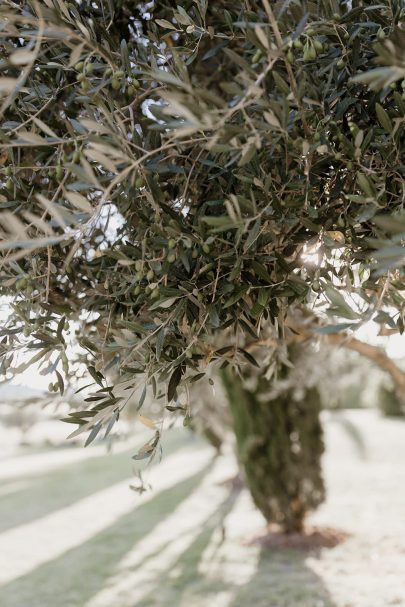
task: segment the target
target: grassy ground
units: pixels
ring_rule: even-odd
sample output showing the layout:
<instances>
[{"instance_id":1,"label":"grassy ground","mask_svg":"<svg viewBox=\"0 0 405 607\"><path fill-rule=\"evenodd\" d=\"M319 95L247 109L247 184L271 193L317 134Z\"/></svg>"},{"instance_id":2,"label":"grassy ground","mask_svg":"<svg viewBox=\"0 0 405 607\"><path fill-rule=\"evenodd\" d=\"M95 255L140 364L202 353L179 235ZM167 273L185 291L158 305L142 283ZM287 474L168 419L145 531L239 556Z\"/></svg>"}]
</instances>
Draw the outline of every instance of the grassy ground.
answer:
<instances>
[{"instance_id":1,"label":"grassy ground","mask_svg":"<svg viewBox=\"0 0 405 607\"><path fill-rule=\"evenodd\" d=\"M328 452L324 462L330 497L311 522L343 528L352 535L342 546L312 554L284 549L264 549L257 545L246 545L244 540L264 525L245 492L239 493L221 482L233 474L234 466L228 456L212 462L210 451L194 470L193 461L202 445L183 430L166 435L165 459L155 470L154 493L145 498L134 495L133 505L74 548L60 549L56 557L48 561L44 559L26 573L18 574L18 546L0 554L0 572L2 559L16 559L16 575L0 588L0 607L164 607L374 607L405 606L405 554L403 516L405 512L404 480L405 426L401 421L379 420L367 412L357 412L350 417L363 434L363 451L357 450L337 419L327 421ZM94 457L33 476L29 473L16 479L10 478L2 488L10 491L0 497L0 539L41 522L45 531L55 513L66 513L66 523L57 532L63 537L72 522L68 517L75 515L79 527L90 519L80 515L93 504L95 518L115 507L112 497L117 486L117 500L131 480L132 466L129 452ZM189 450L183 455L184 469L180 469L176 454L181 447ZM30 546L35 561L35 554L44 546ZM44 534L44 542L53 539ZM111 488L109 501L104 499Z\"/></svg>"}]
</instances>

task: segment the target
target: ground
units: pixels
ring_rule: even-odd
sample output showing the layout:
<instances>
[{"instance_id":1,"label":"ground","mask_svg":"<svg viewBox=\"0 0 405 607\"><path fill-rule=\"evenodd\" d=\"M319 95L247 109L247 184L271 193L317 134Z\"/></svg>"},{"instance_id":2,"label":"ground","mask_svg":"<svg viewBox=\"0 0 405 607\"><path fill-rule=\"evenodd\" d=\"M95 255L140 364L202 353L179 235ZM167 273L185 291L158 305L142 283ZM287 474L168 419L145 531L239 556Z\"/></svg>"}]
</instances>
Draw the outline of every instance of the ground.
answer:
<instances>
[{"instance_id":1,"label":"ground","mask_svg":"<svg viewBox=\"0 0 405 607\"><path fill-rule=\"evenodd\" d=\"M153 488L141 494L130 490L129 485L137 485L130 456L136 451L135 445L124 444L115 452L107 455L102 447L51 449L44 452L12 453L0 461L0 607L218 607L372 607L405 606L405 423L398 420L382 419L373 411L352 411L325 416L327 444L324 466L328 489L328 500L308 522L320 528L331 527L348 535L347 539L334 548L309 552L290 548L266 548L259 542L249 541L263 529L264 523L245 491L239 491L226 482L235 472L235 464L230 454L215 459L212 450L185 429L172 431L166 435L163 460L144 472L143 477Z\"/></svg>"}]
</instances>

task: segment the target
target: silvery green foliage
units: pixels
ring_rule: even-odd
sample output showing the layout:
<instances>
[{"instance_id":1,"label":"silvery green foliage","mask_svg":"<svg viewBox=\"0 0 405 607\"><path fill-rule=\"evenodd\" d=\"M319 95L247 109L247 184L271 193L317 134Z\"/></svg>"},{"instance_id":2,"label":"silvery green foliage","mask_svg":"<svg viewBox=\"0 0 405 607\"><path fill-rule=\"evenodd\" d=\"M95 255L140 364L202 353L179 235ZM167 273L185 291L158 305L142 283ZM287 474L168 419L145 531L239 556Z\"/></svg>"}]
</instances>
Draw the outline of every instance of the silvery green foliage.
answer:
<instances>
[{"instance_id":1,"label":"silvery green foliage","mask_svg":"<svg viewBox=\"0 0 405 607\"><path fill-rule=\"evenodd\" d=\"M159 403L170 406L212 365L255 365L255 351L249 346L270 330L282 342L286 337L285 318L299 308L319 310L318 333L350 330L370 319L403 331L403 240L405 229L403 208L404 76L404 3L385 0L378 4L337 2L187 1L175 9L169 1L134 10L132 3L82 2L80 7L62 0L39 3L3 1L1 8L3 53L0 63L1 158L4 165L0 176L1 292L14 300L13 314L1 331L1 366L6 378L22 369L15 355L23 348L50 374L52 390L63 392L66 380L85 371L95 387L82 411L74 411L67 419L95 437L102 428L109 431L126 402L121 390L136 391L146 381ZM106 378L111 367L119 374L119 397Z\"/></svg>"}]
</instances>

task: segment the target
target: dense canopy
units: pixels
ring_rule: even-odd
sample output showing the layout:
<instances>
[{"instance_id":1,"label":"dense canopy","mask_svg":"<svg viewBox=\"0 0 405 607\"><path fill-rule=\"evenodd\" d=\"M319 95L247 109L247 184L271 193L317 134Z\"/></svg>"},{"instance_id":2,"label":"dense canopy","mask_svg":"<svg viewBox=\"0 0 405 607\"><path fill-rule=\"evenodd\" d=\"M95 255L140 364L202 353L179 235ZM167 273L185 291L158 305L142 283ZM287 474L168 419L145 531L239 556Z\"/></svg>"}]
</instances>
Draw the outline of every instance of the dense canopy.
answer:
<instances>
[{"instance_id":1,"label":"dense canopy","mask_svg":"<svg viewBox=\"0 0 405 607\"><path fill-rule=\"evenodd\" d=\"M177 408L176 397L213 364L256 364L256 347L265 345L269 364L284 354L283 345L299 331L344 335L371 319L392 330L404 330L404 255L405 9L402 1L360 2L291 2L203 0L157 3L156 7L104 1L68 3L61 0L17 3L4 0L1 7L0 152L4 165L0 174L1 293L12 297L14 311L1 332L2 373L24 369L17 351L32 350L31 362L43 361L43 367L62 392L65 379L80 372L83 362L96 385L83 411L74 411L69 419L94 436L105 423L111 427L130 393L140 385L150 385L164 407ZM114 372L119 394L108 380Z\"/></svg>"}]
</instances>

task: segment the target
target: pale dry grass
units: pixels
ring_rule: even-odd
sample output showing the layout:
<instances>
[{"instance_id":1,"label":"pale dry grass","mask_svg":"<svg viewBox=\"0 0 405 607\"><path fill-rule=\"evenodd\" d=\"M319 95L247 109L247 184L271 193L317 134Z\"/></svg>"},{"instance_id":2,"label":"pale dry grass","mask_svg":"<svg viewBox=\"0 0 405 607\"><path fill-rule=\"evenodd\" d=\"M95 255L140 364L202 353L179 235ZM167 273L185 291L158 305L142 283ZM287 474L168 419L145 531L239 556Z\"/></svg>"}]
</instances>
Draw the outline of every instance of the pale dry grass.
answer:
<instances>
[{"instance_id":1,"label":"pale dry grass","mask_svg":"<svg viewBox=\"0 0 405 607\"><path fill-rule=\"evenodd\" d=\"M1 607L134 607L281 607L405 607L405 466L405 425L402 421L382 419L369 410L343 413L360 430L364 444L363 452L355 444L333 414L325 422L328 448L324 463L329 493L327 503L309 519L309 524L346 531L351 536L338 546L309 551L286 548L265 548L257 544L246 545L246 539L263 529L263 519L255 510L247 493L239 492L223 482L235 471L229 455L210 464L210 459L198 461L201 445L185 433L169 442L166 460L153 471L155 493L146 500L133 495L123 511L125 477L120 476L124 465L128 474L128 453L91 458L87 461L71 463L31 479L28 488L15 484L3 498L9 504L9 536L21 536L7 555L7 567L18 569L18 548L24 549L24 519L15 514L19 509L33 531L37 520L43 539L51 530L52 520L59 518L59 531L53 530L59 553L46 557L47 544L32 546L30 567L1 588ZM31 518L23 501L29 491L42 501L43 516ZM78 526L73 533L69 516L74 511ZM188 445L188 451L183 457L172 451ZM92 513L101 523L92 530L90 522ZM94 483L94 476L102 480L104 473L107 480L103 487ZM3 523L7 522L7 513L2 509ZM80 508L93 502L93 509ZM107 492L108 500L97 501ZM65 494L55 501L57 491ZM27 480L21 477L9 483ZM73 483L70 468L75 470Z\"/></svg>"}]
</instances>

